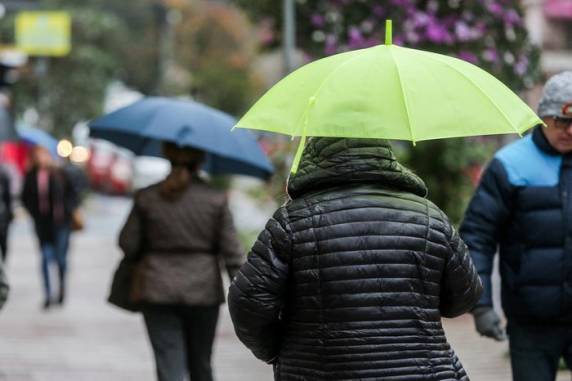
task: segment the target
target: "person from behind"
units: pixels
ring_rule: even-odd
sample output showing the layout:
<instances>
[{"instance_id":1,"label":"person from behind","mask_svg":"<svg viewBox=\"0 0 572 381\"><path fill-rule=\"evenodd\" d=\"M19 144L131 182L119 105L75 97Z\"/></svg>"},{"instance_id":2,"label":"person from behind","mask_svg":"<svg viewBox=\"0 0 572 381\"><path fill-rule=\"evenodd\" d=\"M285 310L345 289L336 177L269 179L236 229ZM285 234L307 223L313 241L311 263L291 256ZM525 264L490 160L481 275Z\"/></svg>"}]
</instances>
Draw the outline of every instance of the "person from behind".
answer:
<instances>
[{"instance_id":1,"label":"person from behind","mask_svg":"<svg viewBox=\"0 0 572 381\"><path fill-rule=\"evenodd\" d=\"M56 165L48 149L37 145L32 152L32 164L30 170L26 173L21 198L22 204L31 216L33 220L42 258L42 272L45 298L43 306L46 310L55 304L63 305L66 295L67 257L69 246L72 214L78 205L78 198L73 186L63 171ZM59 283L58 291L54 294L53 285L53 280L50 275L50 270L54 265L57 269Z\"/></svg>"},{"instance_id":2,"label":"person from behind","mask_svg":"<svg viewBox=\"0 0 572 381\"><path fill-rule=\"evenodd\" d=\"M464 244L444 213L426 198L427 189L423 181L398 163L387 140L370 139L311 138L305 148L298 171L290 176L288 184L289 201L277 210L252 248L247 260L231 284L229 295L229 308L237 336L259 359L274 365L275 380L382 380L386 381L445 380L468 380L468 376L447 340L441 322L441 317L456 317L470 310L481 294L481 284Z\"/></svg>"},{"instance_id":3,"label":"person from behind","mask_svg":"<svg viewBox=\"0 0 572 381\"><path fill-rule=\"evenodd\" d=\"M192 381L213 381L211 356L220 306L224 301L223 285L220 265L224 264L231 279L244 260L229 208L226 194L213 188L198 175L205 156L204 152L190 148L182 148L168 142L164 146L164 155L172 164L172 171L165 180L140 191L135 194L133 207L120 234L119 244L126 257L136 264L131 284L131 302L138 304L143 316L155 357L158 381L184 381L189 374Z\"/></svg>"},{"instance_id":4,"label":"person from behind","mask_svg":"<svg viewBox=\"0 0 572 381\"><path fill-rule=\"evenodd\" d=\"M546 84L537 112L547 126L537 126L532 133L503 148L497 153L484 172L479 185L467 209L460 233L467 244L484 286L484 293L473 312L476 328L481 335L500 341L506 339L505 330L498 315L493 308L491 273L498 247L501 281L502 307L506 316L513 377L514 381L555 381L560 358L564 357L568 366L572 365L572 106L572 71L553 76Z\"/></svg>"}]
</instances>

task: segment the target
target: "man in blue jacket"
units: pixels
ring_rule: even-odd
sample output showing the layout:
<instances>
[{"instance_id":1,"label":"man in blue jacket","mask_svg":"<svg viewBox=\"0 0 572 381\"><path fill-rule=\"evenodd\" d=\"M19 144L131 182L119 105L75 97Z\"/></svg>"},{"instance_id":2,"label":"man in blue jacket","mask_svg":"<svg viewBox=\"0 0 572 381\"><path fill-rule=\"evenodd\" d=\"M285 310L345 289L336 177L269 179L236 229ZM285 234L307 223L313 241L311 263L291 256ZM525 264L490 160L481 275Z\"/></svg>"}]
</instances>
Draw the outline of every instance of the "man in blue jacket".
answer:
<instances>
[{"instance_id":1,"label":"man in blue jacket","mask_svg":"<svg viewBox=\"0 0 572 381\"><path fill-rule=\"evenodd\" d=\"M537 126L532 133L498 151L482 176L481 182L467 210L460 232L469 249L484 286L484 293L473 312L477 331L482 335L504 341L505 335L500 319L493 309L491 278L493 260L498 247L502 292L502 305L506 318L514 381L554 381L559 360L563 356L568 364L572 364L572 71L555 75L546 84L538 112L548 127Z\"/></svg>"}]
</instances>

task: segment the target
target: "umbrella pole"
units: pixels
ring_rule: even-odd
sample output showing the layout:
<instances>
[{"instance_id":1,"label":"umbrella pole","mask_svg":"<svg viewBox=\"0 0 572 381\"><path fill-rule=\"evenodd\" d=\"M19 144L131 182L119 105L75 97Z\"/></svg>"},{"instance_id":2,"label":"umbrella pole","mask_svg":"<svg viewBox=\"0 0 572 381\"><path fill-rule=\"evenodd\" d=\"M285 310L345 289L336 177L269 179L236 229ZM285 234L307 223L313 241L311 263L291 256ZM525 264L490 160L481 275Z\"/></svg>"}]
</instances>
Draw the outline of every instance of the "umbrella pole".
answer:
<instances>
[{"instance_id":1,"label":"umbrella pole","mask_svg":"<svg viewBox=\"0 0 572 381\"><path fill-rule=\"evenodd\" d=\"M291 169L291 173L294 174L297 172L305 146L306 141L306 137L305 132L301 137L292 165Z\"/></svg>"}]
</instances>

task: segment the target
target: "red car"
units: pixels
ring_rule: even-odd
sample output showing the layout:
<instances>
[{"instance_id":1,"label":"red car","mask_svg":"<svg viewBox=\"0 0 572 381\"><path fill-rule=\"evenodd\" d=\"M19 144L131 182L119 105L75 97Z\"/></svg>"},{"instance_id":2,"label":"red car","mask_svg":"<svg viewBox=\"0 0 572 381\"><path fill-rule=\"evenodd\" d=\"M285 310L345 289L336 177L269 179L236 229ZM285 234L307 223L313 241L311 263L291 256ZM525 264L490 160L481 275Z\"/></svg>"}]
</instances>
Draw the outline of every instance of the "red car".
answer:
<instances>
[{"instance_id":1,"label":"red car","mask_svg":"<svg viewBox=\"0 0 572 381\"><path fill-rule=\"evenodd\" d=\"M94 190L112 194L127 194L131 192L132 186L133 171L131 158L129 154L110 143L99 140L93 140L90 145L90 154L86 169L91 186Z\"/></svg>"}]
</instances>

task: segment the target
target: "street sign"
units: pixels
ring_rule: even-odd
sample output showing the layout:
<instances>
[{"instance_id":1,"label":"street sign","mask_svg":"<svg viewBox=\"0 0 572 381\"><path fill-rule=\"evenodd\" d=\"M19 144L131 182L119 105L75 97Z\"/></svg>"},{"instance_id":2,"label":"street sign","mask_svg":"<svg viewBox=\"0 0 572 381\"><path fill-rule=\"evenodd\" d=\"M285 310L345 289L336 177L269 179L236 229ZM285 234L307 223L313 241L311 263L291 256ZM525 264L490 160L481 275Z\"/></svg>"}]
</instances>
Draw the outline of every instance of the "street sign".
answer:
<instances>
[{"instance_id":1,"label":"street sign","mask_svg":"<svg viewBox=\"0 0 572 381\"><path fill-rule=\"evenodd\" d=\"M19 13L16 18L16 44L17 48L30 55L35 56L50 56L59 57L68 55L71 49L71 18L68 12L46 11L25 11Z\"/></svg>"}]
</instances>

